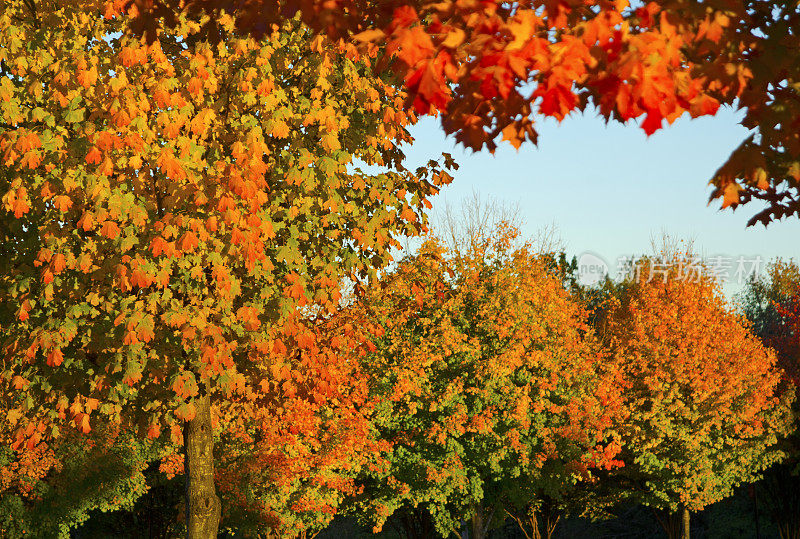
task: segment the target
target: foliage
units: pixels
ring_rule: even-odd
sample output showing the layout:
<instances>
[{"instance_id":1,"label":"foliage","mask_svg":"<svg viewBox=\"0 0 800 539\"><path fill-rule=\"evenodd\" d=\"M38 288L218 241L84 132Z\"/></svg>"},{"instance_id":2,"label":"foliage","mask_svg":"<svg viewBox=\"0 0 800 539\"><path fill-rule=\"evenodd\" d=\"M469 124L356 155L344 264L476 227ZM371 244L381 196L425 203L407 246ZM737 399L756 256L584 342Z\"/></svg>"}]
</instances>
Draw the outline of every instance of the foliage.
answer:
<instances>
[{"instance_id":1,"label":"foliage","mask_svg":"<svg viewBox=\"0 0 800 539\"><path fill-rule=\"evenodd\" d=\"M154 539L169 539L185 535L185 508L184 504L185 484L182 477L168 478L159 468L159 463L155 460L143 472L148 490L140 496L130 508L123 508L113 511L105 512L93 511L85 522L71 534L74 539L101 537L109 539L121 539L129 537L146 537Z\"/></svg>"},{"instance_id":2,"label":"foliage","mask_svg":"<svg viewBox=\"0 0 800 539\"><path fill-rule=\"evenodd\" d=\"M650 506L675 512L682 506L694 512L729 495L737 485L757 479L762 470L785 456L775 443L791 430L793 418L789 407L794 393L778 391L781 377L773 351L763 346L750 330L748 322L733 312L720 291L719 284L691 268L686 254L639 260L639 269L623 289L618 307L611 312L608 324L609 342L623 375L626 417L618 427L623 443L622 457L626 464L620 481L625 496Z\"/></svg>"},{"instance_id":3,"label":"foliage","mask_svg":"<svg viewBox=\"0 0 800 539\"><path fill-rule=\"evenodd\" d=\"M796 128L800 119L800 66L787 51L799 47L800 9L791 1L732 0L631 2L624 0L501 1L423 0L259 0L243 3L226 0L119 0L113 5L131 10L137 16L138 30L153 33L163 15L168 26L178 12L229 10L236 15L238 28L257 35L299 11L306 24L331 37L349 37L363 44L363 49L379 45L384 52L383 65L390 65L409 93L407 104L422 113L441 111L443 129L476 152L484 146L493 150L500 135L518 148L524 141L538 141L534 123L536 115L563 119L568 113L594 106L604 118L624 122L637 118L648 135L686 113L694 117L715 114L722 104L744 110L742 126L753 130L712 177L713 198L722 198L723 208L758 199L768 206L752 218L749 224L800 214L800 140Z\"/></svg>"},{"instance_id":4,"label":"foliage","mask_svg":"<svg viewBox=\"0 0 800 539\"><path fill-rule=\"evenodd\" d=\"M239 536L256 536L270 529L279 537L289 537L302 533L312 534L329 524L345 499L359 493L354 477L365 466L375 465L389 446L388 442L377 439L370 422L375 403L368 390L369 380L356 361L341 361L356 346L354 321L339 314L326 320L285 322L278 331L285 350L273 350L268 359L272 374L267 390L275 402L246 408L246 429L240 431L224 430L219 446L217 479L226 512L225 525ZM242 413L241 408L235 406L230 413Z\"/></svg>"},{"instance_id":5,"label":"foliage","mask_svg":"<svg viewBox=\"0 0 800 539\"><path fill-rule=\"evenodd\" d=\"M800 295L800 269L794 261L777 260L769 263L766 276L757 276L752 279L738 297L743 315L752 323L753 331L765 344L776 351L780 365L787 377L796 385L800 379L800 312L797 299Z\"/></svg>"},{"instance_id":6,"label":"foliage","mask_svg":"<svg viewBox=\"0 0 800 539\"><path fill-rule=\"evenodd\" d=\"M376 411L375 424L383 439L392 442L388 466L366 476L360 512L380 526L396 511L428 511L439 533L447 535L460 529L460 519L472 518L473 533L485 534L487 528L505 519L504 507L537 505L544 497L559 499L577 482L591 480L594 468L614 467L619 446L606 439L618 398L604 370L600 348L585 324L586 313L571 298L549 266L553 259L540 257L526 245L512 248L517 231L500 227L485 241L451 258L433 238L415 255L404 259L394 271L368 289L363 302L358 304L356 318L369 321L373 338L365 340L363 363L375 379L375 391L384 396Z\"/></svg>"},{"instance_id":7,"label":"foliage","mask_svg":"<svg viewBox=\"0 0 800 539\"><path fill-rule=\"evenodd\" d=\"M134 503L148 488L143 473L149 461L157 458L161 448L156 444L128 435L104 429L87 436L74 432L66 435L50 446L41 441L32 450L13 450L10 445L4 446L0 459L0 533L6 538L31 537L70 537L70 531L85 522L93 512L104 512L130 509Z\"/></svg>"},{"instance_id":8,"label":"foliage","mask_svg":"<svg viewBox=\"0 0 800 539\"><path fill-rule=\"evenodd\" d=\"M194 417L193 399L207 388L216 398L249 401L267 398L258 383L270 381L265 358L278 343L270 334L271 322L312 301L323 309L334 309L340 299L339 280L346 275L366 277L389 261L396 234L414 234L424 229L423 204L449 176L436 169L404 170L399 144L410 139L405 127L414 117L398 110L403 96L370 72L367 58L357 58L345 47L314 45L298 21L289 20L262 40L234 37L208 44L199 24L182 16L175 27L150 44L126 34L128 19L81 9L72 2L36 4L22 0L5 3L0 12L0 106L2 165L0 169L2 260L0 327L5 360L2 375L16 391L15 409L48 424L69 423L88 433L93 413L138 426L154 439L169 425L173 439L180 439L180 422ZM355 158L384 171L368 175L353 167ZM217 25L230 36L233 20L221 16ZM21 422L14 447L30 440Z\"/></svg>"},{"instance_id":9,"label":"foliage","mask_svg":"<svg viewBox=\"0 0 800 539\"><path fill-rule=\"evenodd\" d=\"M297 391L289 380L302 381L306 364L268 362L281 358L285 339L305 339L305 334L278 334L293 328L302 333L302 320L325 316L339 306L342 278L368 278L389 262L398 237L426 230L425 205L449 177L434 161L414 172L404 169L400 145L411 140L405 127L416 119L401 110L403 95L371 71L369 57L356 54L353 47L316 41L298 20L289 20L260 39L234 36L232 19L221 14L215 21L224 35L210 42L201 21L185 16L149 43L131 35L127 16L82 8L74 2L37 3L23 0L4 3L0 11L0 189L4 210L0 216L0 338L4 359L0 376L9 387L8 418L16 426L11 449L32 449L43 440L57 439L65 427L89 433L94 425L109 423L147 438L182 442L197 456L211 456L209 397L219 403L216 417L230 433L249 429L256 409L285 419ZM356 403L320 407L327 399L346 399L351 395L322 375L318 383L303 385L304 401L316 404L306 417L329 413L346 424ZM210 462L195 467L189 459L188 499L215 500ZM189 510L189 527L216 529L216 520ZM357 163L374 167L365 174Z\"/></svg>"}]
</instances>

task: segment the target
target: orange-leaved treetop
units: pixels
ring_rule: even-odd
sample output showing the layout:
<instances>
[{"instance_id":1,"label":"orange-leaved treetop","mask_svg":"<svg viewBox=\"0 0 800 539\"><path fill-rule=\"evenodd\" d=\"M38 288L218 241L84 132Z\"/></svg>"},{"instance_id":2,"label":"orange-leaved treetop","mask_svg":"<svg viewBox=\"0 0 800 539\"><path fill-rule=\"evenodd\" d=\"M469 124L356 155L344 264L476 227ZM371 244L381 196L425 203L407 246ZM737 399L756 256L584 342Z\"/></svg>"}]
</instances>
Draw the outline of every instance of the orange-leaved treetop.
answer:
<instances>
[{"instance_id":1,"label":"orange-leaved treetop","mask_svg":"<svg viewBox=\"0 0 800 539\"><path fill-rule=\"evenodd\" d=\"M748 322L728 305L717 282L688 254L667 253L658 257L644 257L635 263L629 279L618 286L618 302L606 320L606 335L623 377L624 420L616 427L623 442L622 457L626 465L619 473L625 496L678 517L662 521L671 537L679 537L682 520L683 537L688 537L689 514L730 495L736 486L757 479L763 470L785 456L777 441L792 428L791 392L780 392L781 370L777 367L775 354L752 333Z\"/></svg>"},{"instance_id":2,"label":"orange-leaved treetop","mask_svg":"<svg viewBox=\"0 0 800 539\"><path fill-rule=\"evenodd\" d=\"M688 112L692 117L715 114L721 104L745 110L741 124L752 131L710 180L714 186L712 198L722 198L723 208L759 199L768 206L751 219L750 224L793 215L800 217L800 99L800 67L789 52L800 47L800 13L794 1L710 0L701 1L557 0L514 1L494 0L256 0L245 2L229 0L109 0L110 9L126 9L137 15L137 30L152 34L160 24L172 24L177 12L233 12L240 30L259 34L299 11L304 21L320 33L382 47L384 64L389 64L408 90L408 103L421 112L442 111L442 127L470 149L494 148L498 135L516 145L537 139L534 121L537 114L562 119L572 111L594 107L604 118L622 121L639 118L648 135Z\"/></svg>"},{"instance_id":3,"label":"orange-leaved treetop","mask_svg":"<svg viewBox=\"0 0 800 539\"><path fill-rule=\"evenodd\" d=\"M317 40L295 19L258 38L234 36L232 19L223 15L216 22L223 37L209 43L201 23L183 16L151 42L131 36L127 16L87 9L73 2L37 3L23 0L5 2L0 10L0 228L0 333L3 355L2 376L12 387L17 422L14 449L31 446L61 423L89 432L94 420L124 423L155 439L163 435L184 443L186 457L188 530L191 537L214 536L221 508L213 484L211 402L279 403L274 374L263 363L285 346L274 330L274 322L321 316L339 305L341 278L366 278L388 262L397 235L414 235L425 229L424 204L450 176L433 162L413 172L403 168L400 144L411 139L405 127L415 118L402 110L403 95L372 73L369 56L358 55L351 45L332 45ZM362 173L358 163L375 167Z\"/></svg>"},{"instance_id":4,"label":"orange-leaved treetop","mask_svg":"<svg viewBox=\"0 0 800 539\"><path fill-rule=\"evenodd\" d=\"M619 447L608 433L619 403L613 371L607 371L600 345L585 323L585 311L568 293L546 259L525 244L515 245L516 229L501 225L462 253L447 253L435 239L425 243L418 253L403 260L396 269L371 288L353 309L368 321L373 336L360 351L364 365L376 380L375 391L386 396L376 409L373 421L382 438L393 442L386 466L364 476L365 495L361 499L361 513L379 527L393 515L406 525L406 531L418 537L459 533L464 520L470 523L471 537L483 538L491 528L506 519L506 512L537 513L544 500L560 501L578 482L591 480L595 469L616 467Z\"/></svg>"}]
</instances>

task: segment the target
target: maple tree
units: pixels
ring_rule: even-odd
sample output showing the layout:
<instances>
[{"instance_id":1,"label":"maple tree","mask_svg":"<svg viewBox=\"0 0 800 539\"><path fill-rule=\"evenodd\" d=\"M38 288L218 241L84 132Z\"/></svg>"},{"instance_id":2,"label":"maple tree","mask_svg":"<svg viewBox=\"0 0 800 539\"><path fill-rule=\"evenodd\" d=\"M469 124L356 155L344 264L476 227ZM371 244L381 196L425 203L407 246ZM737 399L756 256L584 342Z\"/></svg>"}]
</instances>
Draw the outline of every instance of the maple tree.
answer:
<instances>
[{"instance_id":1,"label":"maple tree","mask_svg":"<svg viewBox=\"0 0 800 539\"><path fill-rule=\"evenodd\" d=\"M323 315L339 306L341 278L367 278L388 262L398 235L414 235L425 229L424 205L451 176L432 163L413 172L403 168L400 144L411 140L406 128L416 117L402 110L403 95L370 70L370 57L357 54L353 46L316 41L298 20L285 20L280 28L259 38L232 35L233 19L222 15L215 22L225 37L210 42L201 22L184 15L149 43L128 31L129 17L68 2L39 3L21 0L4 3L0 10L0 191L4 208L0 215L0 336L4 359L1 375L13 393L7 409L16 419L13 448L34 448L42 439L58 437L60 423L88 432L100 418L153 439L183 440L187 481L187 524L189 537L214 536L221 511L213 480L213 430L219 418L231 422L248 419L228 407L278 403L293 396L292 370L270 371L269 356L286 348L275 322L304 334L302 319ZM355 160L377 167L369 174L358 169ZM323 386L315 384L316 399L331 396Z\"/></svg>"},{"instance_id":2,"label":"maple tree","mask_svg":"<svg viewBox=\"0 0 800 539\"><path fill-rule=\"evenodd\" d=\"M759 199L768 206L753 217L749 224L800 214L800 138L797 133L800 111L797 98L800 70L787 51L799 47L800 10L790 1L726 0L696 1L658 0L632 4L627 0L539 0L535 1L395 0L256 0L242 3L229 0L115 0L111 5L136 15L137 31L152 34L160 24L171 25L180 11L217 13L222 9L234 14L241 31L259 34L297 13L315 30L333 38L353 39L363 44L383 47L383 65L389 65L408 92L407 104L422 113L441 112L442 128L470 149L494 148L499 135L516 146L537 139L534 121L537 115L562 119L570 112L594 107L602 117L623 122L637 118L648 135L686 113L693 117L715 114L722 104L745 110L741 125L753 131L711 178L713 199L721 197L723 208Z\"/></svg>"},{"instance_id":3,"label":"maple tree","mask_svg":"<svg viewBox=\"0 0 800 539\"><path fill-rule=\"evenodd\" d=\"M365 322L365 344L358 351L382 398L372 419L382 438L392 443L387 464L361 477L366 491L357 501L360 514L380 528L395 513L407 532L430 536L434 529L444 535L459 533L462 518L468 520L472 537L484 538L490 528L506 520L504 507L536 509L544 497L558 499L577 482L591 480L593 469L620 465L615 458L619 446L607 437L616 405L614 387L603 367L599 346L584 321L585 311L572 299L546 261L524 244L513 246L518 233L513 228L501 226L482 241L476 241L464 252L447 254L435 238L425 243L417 254L406 258L389 274L368 288L353 317Z\"/></svg>"},{"instance_id":4,"label":"maple tree","mask_svg":"<svg viewBox=\"0 0 800 539\"><path fill-rule=\"evenodd\" d=\"M765 276L754 277L739 296L742 312L752 323L754 332L765 344L775 350L783 372L785 389L796 391L800 380L800 269L795 261L779 260L770 262ZM800 448L796 426L781 443L788 456L786 460L768 470L757 491L766 502L770 515L777 524L782 538L800 537L800 479L797 466ZM795 414L797 414L797 401L795 401Z\"/></svg>"},{"instance_id":5,"label":"maple tree","mask_svg":"<svg viewBox=\"0 0 800 539\"><path fill-rule=\"evenodd\" d=\"M604 319L606 336L622 373L625 416L616 428L622 440L625 467L618 471L625 497L682 516L684 537L688 537L689 514L728 496L737 485L758 479L761 471L786 456L777 441L792 429L791 392L780 392L781 373L773 351L765 347L751 331L747 321L731 309L721 292L719 283L699 271L691 255L668 253L659 257L646 257L638 260L630 278L617 288L619 302ZM680 534L679 528L663 522L671 537Z\"/></svg>"},{"instance_id":6,"label":"maple tree","mask_svg":"<svg viewBox=\"0 0 800 539\"><path fill-rule=\"evenodd\" d=\"M265 364L272 373L271 402L250 403L247 407L215 405L217 422L215 479L224 510L223 529L229 533L246 536L304 537L320 530L330 522L345 499L356 494L355 476L363 466L374 463L389 444L374 438L369 420L373 405L366 390L368 381L356 364L339 361L343 349L352 345L343 326L352 323L339 316L320 321L306 321L303 328L276 326L286 350L273 351ZM175 534L185 522L168 504L153 514L151 490L164 482L169 494L184 490L171 479L184 472L181 446L165 441L137 440L133 433L108 432L103 426L94 425L91 433L84 435L72 429L58 440L40 441L35 448L12 450L13 430L6 431L6 460L0 460L0 528L4 537L41 536L69 536L69 530L82 525L91 511L139 512L138 522L162 521ZM85 535L108 533L107 526L123 534L136 534L110 516L78 532ZM233 414L245 414L239 421L224 416ZM147 468L147 483L142 473ZM295 393L288 398L284 391Z\"/></svg>"},{"instance_id":7,"label":"maple tree","mask_svg":"<svg viewBox=\"0 0 800 539\"><path fill-rule=\"evenodd\" d=\"M743 313L753 325L753 331L765 344L776 351L780 365L789 381L796 386L800 381L800 344L798 318L800 308L797 304L797 298L800 294L800 268L795 261L775 260L768 265L766 276L757 276L747 283L745 289L738 298L741 303Z\"/></svg>"}]
</instances>

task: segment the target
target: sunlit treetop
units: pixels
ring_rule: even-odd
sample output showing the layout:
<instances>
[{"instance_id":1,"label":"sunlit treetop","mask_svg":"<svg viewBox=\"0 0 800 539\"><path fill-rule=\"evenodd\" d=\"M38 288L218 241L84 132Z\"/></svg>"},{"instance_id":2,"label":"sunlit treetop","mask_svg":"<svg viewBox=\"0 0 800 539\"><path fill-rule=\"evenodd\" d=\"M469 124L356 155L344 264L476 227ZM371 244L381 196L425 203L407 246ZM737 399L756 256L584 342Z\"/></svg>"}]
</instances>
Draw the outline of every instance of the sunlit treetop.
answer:
<instances>
[{"instance_id":1,"label":"sunlit treetop","mask_svg":"<svg viewBox=\"0 0 800 539\"><path fill-rule=\"evenodd\" d=\"M117 421L130 411L151 436L158 436L163 418L191 419L194 412L191 400L205 384L217 396L258 400L263 360L278 343L274 320L334 309L340 298L340 281L347 276L366 278L388 262L397 237L416 234L426 228L423 206L450 177L434 165L412 172L403 168L400 144L410 140L406 127L416 118L402 109L404 95L371 72L369 56L357 54L354 47L315 40L297 19L257 38L234 36L232 18L222 15L215 21L222 37L207 41L202 22L183 15L149 43L128 31L129 18L64 2L35 3L21 0L5 2L0 10L0 234L0 331L4 361L1 374L16 390L17 405L29 418L35 409L48 421L65 420L88 432L91 414L99 411ZM369 173L358 170L359 162L372 166ZM140 406L123 408L134 399Z\"/></svg>"},{"instance_id":2,"label":"sunlit treetop","mask_svg":"<svg viewBox=\"0 0 800 539\"><path fill-rule=\"evenodd\" d=\"M374 391L382 395L373 422L383 438L393 442L387 467L372 471L365 480L364 513L379 529L390 515L402 508L421 507L430 512L438 532L445 535L459 528L459 520L481 506L498 508L503 503L520 504L537 503L544 494L557 498L579 481L590 481L598 469L611 469L622 465L617 456L619 448L609 429L619 409L620 400L612 369L607 369L599 343L586 324L586 312L568 293L553 270L550 257L540 256L530 245L520 240L518 230L501 223L461 251L448 253L437 239L426 242L416 255L407 257L385 278L369 287L362 302L352 307L356 317L370 322L363 327L373 333L362 351L364 368L374 377Z\"/></svg>"},{"instance_id":3,"label":"sunlit treetop","mask_svg":"<svg viewBox=\"0 0 800 539\"><path fill-rule=\"evenodd\" d=\"M737 485L758 479L760 472L785 456L777 441L793 429L792 392L781 391L781 373L774 351L765 346L752 332L749 323L732 309L722 293L720 283L709 277L691 254L675 253L640 260L630 279L619 288L619 302L604 333L625 381L622 393L627 414L618 428L623 441L622 457L626 462L621 483L627 495L642 503L675 512L682 506L695 511L728 496Z\"/></svg>"}]
</instances>

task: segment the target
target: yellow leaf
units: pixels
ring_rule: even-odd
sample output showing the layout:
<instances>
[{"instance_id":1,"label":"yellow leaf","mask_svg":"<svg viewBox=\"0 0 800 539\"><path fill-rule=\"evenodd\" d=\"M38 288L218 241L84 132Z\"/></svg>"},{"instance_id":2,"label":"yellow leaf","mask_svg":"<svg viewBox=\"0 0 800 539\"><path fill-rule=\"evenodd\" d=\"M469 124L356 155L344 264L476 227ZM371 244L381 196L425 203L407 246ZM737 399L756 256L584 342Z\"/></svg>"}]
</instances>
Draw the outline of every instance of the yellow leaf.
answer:
<instances>
[{"instance_id":1,"label":"yellow leaf","mask_svg":"<svg viewBox=\"0 0 800 539\"><path fill-rule=\"evenodd\" d=\"M506 46L506 50L512 51L521 49L533 35L536 21L536 16L531 10L523 10L516 15L512 21L508 23L508 28L514 38L510 44Z\"/></svg>"},{"instance_id":2,"label":"yellow leaf","mask_svg":"<svg viewBox=\"0 0 800 539\"><path fill-rule=\"evenodd\" d=\"M739 193L741 188L738 184L734 183L730 183L724 188L723 193L723 202L722 207L725 208L731 205L739 204L740 199Z\"/></svg>"},{"instance_id":3,"label":"yellow leaf","mask_svg":"<svg viewBox=\"0 0 800 539\"><path fill-rule=\"evenodd\" d=\"M768 189L770 185L768 179L768 175L766 170L762 168L755 169L754 177L755 183L758 188L764 190Z\"/></svg>"},{"instance_id":4,"label":"yellow leaf","mask_svg":"<svg viewBox=\"0 0 800 539\"><path fill-rule=\"evenodd\" d=\"M12 409L7 414L7 419L9 423L9 424L14 425L22 416L21 412L18 411L20 410Z\"/></svg>"},{"instance_id":5,"label":"yellow leaf","mask_svg":"<svg viewBox=\"0 0 800 539\"><path fill-rule=\"evenodd\" d=\"M455 28L449 32L446 37L442 43L442 46L449 48L456 48L463 43L466 35L464 31L458 28Z\"/></svg>"}]
</instances>

